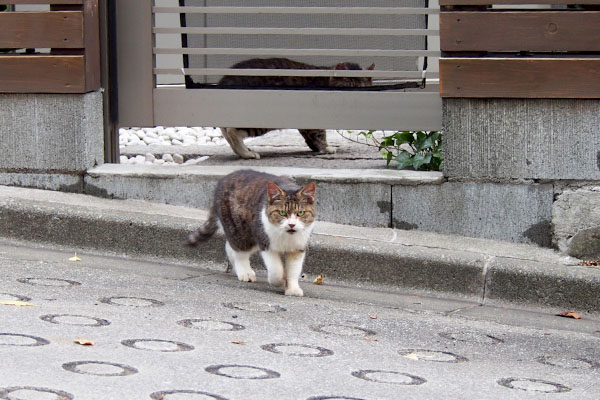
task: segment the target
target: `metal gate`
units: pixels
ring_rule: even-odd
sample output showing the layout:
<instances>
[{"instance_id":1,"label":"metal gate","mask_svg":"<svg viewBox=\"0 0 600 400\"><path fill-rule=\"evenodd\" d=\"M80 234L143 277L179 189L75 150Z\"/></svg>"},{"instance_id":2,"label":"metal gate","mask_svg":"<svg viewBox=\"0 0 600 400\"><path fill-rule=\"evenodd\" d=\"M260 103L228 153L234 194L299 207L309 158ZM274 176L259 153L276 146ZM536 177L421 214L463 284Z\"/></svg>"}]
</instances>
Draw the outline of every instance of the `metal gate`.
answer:
<instances>
[{"instance_id":1,"label":"metal gate","mask_svg":"<svg viewBox=\"0 0 600 400\"><path fill-rule=\"evenodd\" d=\"M405 130L441 130L441 100L439 94L437 60L439 56L438 6L425 0L306 0L301 4L288 0L129 0L116 2L118 126L241 126L245 127ZM247 70L231 70L230 66L245 58L283 57L314 65L335 65L340 61L353 61L366 67L374 61L375 70L341 70L329 69L294 70L252 70L253 75L302 75L333 77L370 77L374 83L372 87L355 90L301 90L222 88L216 84L221 76L235 74L249 74Z\"/></svg>"}]
</instances>

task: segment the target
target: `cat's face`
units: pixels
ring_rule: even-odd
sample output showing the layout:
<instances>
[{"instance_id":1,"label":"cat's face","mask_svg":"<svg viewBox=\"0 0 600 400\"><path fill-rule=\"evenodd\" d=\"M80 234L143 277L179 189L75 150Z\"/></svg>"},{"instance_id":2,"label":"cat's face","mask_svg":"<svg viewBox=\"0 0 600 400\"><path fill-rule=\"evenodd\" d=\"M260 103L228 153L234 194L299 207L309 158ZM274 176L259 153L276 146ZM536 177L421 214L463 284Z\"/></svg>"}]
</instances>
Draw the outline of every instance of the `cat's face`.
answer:
<instances>
[{"instance_id":1,"label":"cat's face","mask_svg":"<svg viewBox=\"0 0 600 400\"><path fill-rule=\"evenodd\" d=\"M312 225L315 219L315 210L314 203L316 187L314 183L309 183L297 192L293 193L286 192L274 183L268 183L267 191L268 197L268 202L266 210L266 214L270 223L286 233L286 234L293 235L303 231Z\"/></svg>"},{"instance_id":2,"label":"cat's face","mask_svg":"<svg viewBox=\"0 0 600 400\"><path fill-rule=\"evenodd\" d=\"M372 77L331 77L329 83L331 87L372 87ZM337 64L335 68L337 70L361 70L362 68L357 64L349 62L342 62ZM364 70L374 70L376 64L373 64Z\"/></svg>"}]
</instances>

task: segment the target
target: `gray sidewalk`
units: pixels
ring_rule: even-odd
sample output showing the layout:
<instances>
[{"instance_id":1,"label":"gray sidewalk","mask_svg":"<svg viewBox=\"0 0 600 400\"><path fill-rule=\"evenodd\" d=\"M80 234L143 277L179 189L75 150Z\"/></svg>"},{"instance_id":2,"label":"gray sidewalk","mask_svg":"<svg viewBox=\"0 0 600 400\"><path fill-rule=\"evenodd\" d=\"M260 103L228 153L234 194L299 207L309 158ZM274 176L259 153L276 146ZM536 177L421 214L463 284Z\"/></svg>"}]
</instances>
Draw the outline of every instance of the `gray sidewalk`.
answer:
<instances>
[{"instance_id":1,"label":"gray sidewalk","mask_svg":"<svg viewBox=\"0 0 600 400\"><path fill-rule=\"evenodd\" d=\"M306 280L323 273L326 282L337 282L346 285L409 293L428 293L436 296L461 298L488 304L502 304L506 302L528 306L547 306L563 311L600 313L600 268L577 265L578 260L564 257L554 251L533 246L412 231L358 227L320 222L315 228L305 266ZM222 237L217 237L196 249L184 248L183 243L188 233L198 227L207 215L204 211L178 206L151 203L137 200L112 200L83 195L0 186L0 237L59 245L75 249L90 249L137 257L160 259L222 271L226 268Z\"/></svg>"}]
</instances>

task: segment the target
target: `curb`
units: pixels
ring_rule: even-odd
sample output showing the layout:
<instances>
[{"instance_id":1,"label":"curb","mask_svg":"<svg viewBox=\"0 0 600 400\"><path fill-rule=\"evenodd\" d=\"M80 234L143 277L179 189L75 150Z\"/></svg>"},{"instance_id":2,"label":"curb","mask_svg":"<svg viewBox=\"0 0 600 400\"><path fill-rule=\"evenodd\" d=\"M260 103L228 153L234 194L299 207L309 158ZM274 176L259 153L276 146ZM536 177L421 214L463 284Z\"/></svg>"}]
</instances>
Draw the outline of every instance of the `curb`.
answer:
<instances>
[{"instance_id":1,"label":"curb","mask_svg":"<svg viewBox=\"0 0 600 400\"><path fill-rule=\"evenodd\" d=\"M578 261L549 250L527 245L422 232L393 230L388 228L367 228L318 222L312 237L304 269L307 274L323 274L330 281L340 281L357 286L379 286L380 290L396 289L423 292L437 296L453 296L486 303L509 303L530 306L546 306L571 311L600 313L600 268L574 265ZM206 211L139 200L113 200L78 194L0 186L0 237L90 250L105 251L133 257L158 258L221 271L225 269L226 262L223 247L223 237L218 235L194 249L182 246L187 234L198 227L206 217Z\"/></svg>"}]
</instances>

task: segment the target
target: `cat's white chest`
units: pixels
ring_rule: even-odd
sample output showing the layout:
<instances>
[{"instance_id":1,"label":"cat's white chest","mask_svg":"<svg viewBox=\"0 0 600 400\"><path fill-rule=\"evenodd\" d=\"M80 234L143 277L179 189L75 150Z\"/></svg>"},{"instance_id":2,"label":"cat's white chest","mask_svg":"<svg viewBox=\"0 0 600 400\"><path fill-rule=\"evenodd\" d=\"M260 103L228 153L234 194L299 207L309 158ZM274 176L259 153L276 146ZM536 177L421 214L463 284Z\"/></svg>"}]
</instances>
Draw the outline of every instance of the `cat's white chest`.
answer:
<instances>
[{"instance_id":1,"label":"cat's white chest","mask_svg":"<svg viewBox=\"0 0 600 400\"><path fill-rule=\"evenodd\" d=\"M270 222L266 214L266 210L263 209L261 215L261 219L265 232L269 239L269 250L282 253L294 252L306 249L310 235L315 224L305 225L301 223L296 225L294 234L288 232L287 224L279 225L275 225Z\"/></svg>"}]
</instances>

